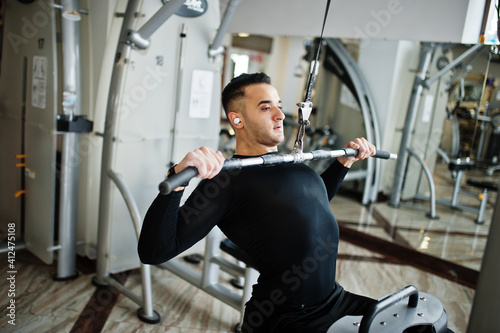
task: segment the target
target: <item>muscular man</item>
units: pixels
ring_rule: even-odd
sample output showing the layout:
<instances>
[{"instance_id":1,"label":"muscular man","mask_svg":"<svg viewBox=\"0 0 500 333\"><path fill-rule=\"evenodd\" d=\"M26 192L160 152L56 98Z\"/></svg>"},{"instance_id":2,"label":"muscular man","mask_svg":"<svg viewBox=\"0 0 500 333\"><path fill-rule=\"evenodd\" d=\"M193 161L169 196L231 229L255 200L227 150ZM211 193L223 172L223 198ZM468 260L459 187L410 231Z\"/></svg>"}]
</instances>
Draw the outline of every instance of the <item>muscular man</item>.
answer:
<instances>
[{"instance_id":1,"label":"muscular man","mask_svg":"<svg viewBox=\"0 0 500 333\"><path fill-rule=\"evenodd\" d=\"M176 174L190 165L196 167L202 180L183 206L179 207L184 187L178 187L170 195L158 195L147 212L142 228L138 249L141 262L148 264L157 264L167 261L190 247L207 235L216 224L227 237L246 253L260 274L257 284L253 286L252 296L245 308L243 332L324 332L338 319L346 315L361 315L374 300L346 292L335 280L336 265L339 237L338 226L329 204L353 162L375 155L376 148L361 137L344 146L360 150L357 157L338 158L321 176L307 166L300 163L245 167L239 170L221 171L224 159L221 153L205 147L189 153L173 170ZM277 153L277 145L283 141L283 115L279 93L270 83L270 78L262 73L240 75L232 80L222 92L222 105L234 129L237 142L234 158L245 158Z\"/></svg>"}]
</instances>

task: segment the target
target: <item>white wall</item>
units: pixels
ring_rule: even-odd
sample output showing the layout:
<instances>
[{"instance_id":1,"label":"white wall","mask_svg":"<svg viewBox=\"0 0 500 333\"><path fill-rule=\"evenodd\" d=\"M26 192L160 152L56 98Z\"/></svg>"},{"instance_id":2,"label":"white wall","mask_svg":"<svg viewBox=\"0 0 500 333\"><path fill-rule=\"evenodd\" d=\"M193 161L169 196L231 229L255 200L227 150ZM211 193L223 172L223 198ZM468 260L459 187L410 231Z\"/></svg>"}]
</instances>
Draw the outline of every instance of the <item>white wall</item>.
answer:
<instances>
[{"instance_id":1,"label":"white wall","mask_svg":"<svg viewBox=\"0 0 500 333\"><path fill-rule=\"evenodd\" d=\"M308 69L304 62L300 60L306 51L303 45L305 38L301 37L296 37L278 36L273 38L273 45L271 53L269 57L266 72L272 78L272 83L277 89L282 100L283 110L287 115L296 116L298 108L296 104L303 100L303 96L305 92L305 82L308 76ZM294 75L296 68L300 61L304 68L304 75L300 77Z\"/></svg>"},{"instance_id":2,"label":"white wall","mask_svg":"<svg viewBox=\"0 0 500 333\"><path fill-rule=\"evenodd\" d=\"M407 40L465 43L476 43L479 39L482 16L485 0L421 0L417 1L409 0L357 0L343 1L337 0L331 2L325 33L325 37ZM245 32L264 35L301 36L319 36L326 7L326 0L242 0L239 5L230 26L230 32Z\"/></svg>"},{"instance_id":3,"label":"white wall","mask_svg":"<svg viewBox=\"0 0 500 333\"><path fill-rule=\"evenodd\" d=\"M420 43L411 41L386 41L364 40L361 43L358 63L366 79L373 96L377 112L381 141L381 146L376 148L396 153L398 152L403 129L415 73L410 70L417 68L420 50ZM392 188L394 173L396 165L395 161L383 161L381 179L379 190L387 194Z\"/></svg>"}]
</instances>

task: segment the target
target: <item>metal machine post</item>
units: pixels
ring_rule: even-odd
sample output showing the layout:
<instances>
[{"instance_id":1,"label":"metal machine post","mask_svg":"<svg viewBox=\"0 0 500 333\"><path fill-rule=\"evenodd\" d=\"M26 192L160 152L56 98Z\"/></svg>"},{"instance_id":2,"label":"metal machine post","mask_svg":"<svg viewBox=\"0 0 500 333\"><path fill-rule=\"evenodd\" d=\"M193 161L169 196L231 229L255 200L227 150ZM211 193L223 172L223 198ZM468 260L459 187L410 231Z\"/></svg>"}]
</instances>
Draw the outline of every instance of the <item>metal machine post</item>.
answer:
<instances>
[{"instance_id":1,"label":"metal machine post","mask_svg":"<svg viewBox=\"0 0 500 333\"><path fill-rule=\"evenodd\" d=\"M97 262L95 283L106 285L104 277L108 275L107 264L107 254L110 236L109 209L110 193L111 181L108 176L107 172L111 169L114 149L113 138L117 130L117 126L116 115L118 102L123 88L125 67L125 59L128 59L131 51L131 46L125 42L127 33L134 26L136 13L140 4L140 0L130 0L127 5L126 11L120 34L117 48L115 64L113 70L109 92L104 132L101 173L98 235L97 254Z\"/></svg>"},{"instance_id":2,"label":"metal machine post","mask_svg":"<svg viewBox=\"0 0 500 333\"><path fill-rule=\"evenodd\" d=\"M80 145L80 133L68 131L63 133L60 170L59 232L59 250L57 254L57 272L54 276L54 280L65 280L73 278L78 275L75 268L76 256L76 238L78 195L79 160L78 156ZM61 4L62 18L63 80L63 110L64 116L69 122L74 121L75 117L81 115L81 74L80 51L80 17L77 0L63 0Z\"/></svg>"},{"instance_id":3,"label":"metal machine post","mask_svg":"<svg viewBox=\"0 0 500 333\"><path fill-rule=\"evenodd\" d=\"M435 43L425 43L422 50L418 67L415 78L407 113L402 138L398 155L399 157L397 163L394 182L390 200L390 204L395 207L399 206L401 195L401 191L404 178L407 161L409 155L408 148L410 144L412 131L414 127L420 99L423 88L423 84L431 59L431 57L435 47Z\"/></svg>"},{"instance_id":4,"label":"metal machine post","mask_svg":"<svg viewBox=\"0 0 500 333\"><path fill-rule=\"evenodd\" d=\"M158 323L160 319L159 315L153 310L151 280L149 266L141 264L143 300L118 283L109 276L108 261L108 253L110 248L111 228L110 208L111 204L111 191L112 181L117 186L126 202L137 233L140 220L134 199L119 176L112 170L112 166L116 151L116 139L118 128L118 119L119 103L123 96L125 81L126 64L130 56L132 48L146 48L150 44L146 39L183 5L184 0L173 0L163 6L143 27L138 33L133 30L136 20L136 16L141 0L130 0L128 3L118 42L115 61L111 79L106 112L103 142L101 173L101 182L99 202L99 216L96 275L93 280L94 284L102 286L112 285L134 301L144 307L137 313L140 319L149 323Z\"/></svg>"},{"instance_id":5,"label":"metal machine post","mask_svg":"<svg viewBox=\"0 0 500 333\"><path fill-rule=\"evenodd\" d=\"M235 12L238 5L241 0L231 0L227 6L225 13L219 28L213 42L209 45L208 53L209 57L214 57L219 54L223 52L223 47L221 47L222 40L227 31L229 25Z\"/></svg>"}]
</instances>

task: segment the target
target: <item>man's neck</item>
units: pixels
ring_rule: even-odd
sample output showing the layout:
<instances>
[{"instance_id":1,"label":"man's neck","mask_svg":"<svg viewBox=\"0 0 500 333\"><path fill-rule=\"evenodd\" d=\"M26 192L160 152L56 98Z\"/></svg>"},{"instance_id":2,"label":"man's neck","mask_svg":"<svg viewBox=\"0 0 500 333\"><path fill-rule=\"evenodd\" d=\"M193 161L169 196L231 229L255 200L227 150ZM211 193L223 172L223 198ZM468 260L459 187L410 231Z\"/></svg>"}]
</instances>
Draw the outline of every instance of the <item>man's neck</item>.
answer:
<instances>
[{"instance_id":1,"label":"man's neck","mask_svg":"<svg viewBox=\"0 0 500 333\"><path fill-rule=\"evenodd\" d=\"M237 145L236 148L235 153L236 155L249 156L258 156L278 151L277 146L272 147L257 145L251 146L241 145Z\"/></svg>"}]
</instances>

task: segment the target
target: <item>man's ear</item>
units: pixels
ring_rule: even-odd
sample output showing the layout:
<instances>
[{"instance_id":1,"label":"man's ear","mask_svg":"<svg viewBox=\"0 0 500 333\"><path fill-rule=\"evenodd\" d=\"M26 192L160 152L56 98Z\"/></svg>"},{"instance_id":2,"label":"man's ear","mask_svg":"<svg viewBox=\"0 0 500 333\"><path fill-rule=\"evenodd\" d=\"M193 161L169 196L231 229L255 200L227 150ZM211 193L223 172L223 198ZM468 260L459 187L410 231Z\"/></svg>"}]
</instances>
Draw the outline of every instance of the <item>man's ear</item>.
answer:
<instances>
[{"instance_id":1,"label":"man's ear","mask_svg":"<svg viewBox=\"0 0 500 333\"><path fill-rule=\"evenodd\" d=\"M231 124L236 128L242 128L243 124L243 120L242 116L235 112L231 112L228 114L228 118Z\"/></svg>"}]
</instances>

